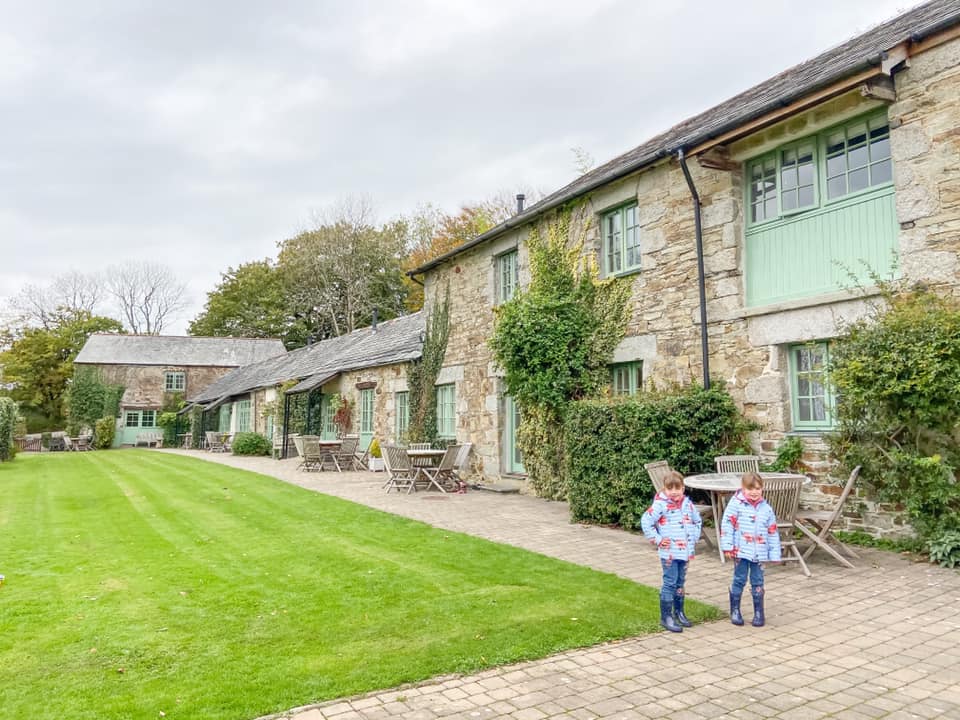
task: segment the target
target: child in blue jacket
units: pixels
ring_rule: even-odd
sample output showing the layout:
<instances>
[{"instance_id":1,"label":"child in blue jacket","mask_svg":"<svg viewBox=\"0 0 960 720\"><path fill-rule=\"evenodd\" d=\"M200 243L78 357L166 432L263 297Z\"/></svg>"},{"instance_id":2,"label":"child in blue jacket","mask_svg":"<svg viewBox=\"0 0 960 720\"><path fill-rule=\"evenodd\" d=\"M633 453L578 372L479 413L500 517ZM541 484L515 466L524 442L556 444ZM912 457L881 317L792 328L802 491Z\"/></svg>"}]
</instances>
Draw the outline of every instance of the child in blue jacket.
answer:
<instances>
[{"instance_id":1,"label":"child in blue jacket","mask_svg":"<svg viewBox=\"0 0 960 720\"><path fill-rule=\"evenodd\" d=\"M656 494L652 504L642 516L641 525L644 534L658 549L663 575L660 597L661 625L671 632L682 632L683 627L693 626L684 613L685 580L688 561L693 559L695 546L700 537L702 525L701 517L690 499L684 495L683 475L674 471L665 478L662 491Z\"/></svg>"},{"instance_id":2,"label":"child in blue jacket","mask_svg":"<svg viewBox=\"0 0 960 720\"><path fill-rule=\"evenodd\" d=\"M733 581L729 593L731 623L739 626L745 624L739 607L742 593L749 575L754 606L753 626L760 627L764 625L764 575L762 562L781 562L781 547L777 521L773 508L763 498L763 478L753 471L743 475L740 488L726 506L721 525L721 549L726 557L734 561Z\"/></svg>"}]
</instances>

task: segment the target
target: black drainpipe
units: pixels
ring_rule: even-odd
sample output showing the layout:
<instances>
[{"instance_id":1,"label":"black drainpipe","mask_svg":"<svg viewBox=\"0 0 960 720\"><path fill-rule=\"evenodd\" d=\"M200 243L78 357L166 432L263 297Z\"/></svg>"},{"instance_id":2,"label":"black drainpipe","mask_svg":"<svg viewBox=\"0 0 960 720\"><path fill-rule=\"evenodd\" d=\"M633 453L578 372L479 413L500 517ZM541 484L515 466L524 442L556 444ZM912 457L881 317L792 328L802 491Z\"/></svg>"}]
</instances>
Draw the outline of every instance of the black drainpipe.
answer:
<instances>
[{"instance_id":1,"label":"black drainpipe","mask_svg":"<svg viewBox=\"0 0 960 720\"><path fill-rule=\"evenodd\" d=\"M710 389L709 354L707 331L707 319L705 289L705 273L704 269L700 198L695 187L687 166L683 150L681 147L677 152L677 157L693 200L694 208L696 250L697 259L701 336L701 346L703 373L703 385L705 389Z\"/></svg>"}]
</instances>

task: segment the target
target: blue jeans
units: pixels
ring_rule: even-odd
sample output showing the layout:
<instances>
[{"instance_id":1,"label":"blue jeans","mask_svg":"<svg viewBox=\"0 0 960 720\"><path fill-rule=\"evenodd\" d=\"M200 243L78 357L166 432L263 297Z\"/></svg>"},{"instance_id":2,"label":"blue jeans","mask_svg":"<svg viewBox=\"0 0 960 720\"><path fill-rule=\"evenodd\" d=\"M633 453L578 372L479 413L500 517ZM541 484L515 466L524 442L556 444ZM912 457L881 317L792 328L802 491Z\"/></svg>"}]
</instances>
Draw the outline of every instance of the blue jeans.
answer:
<instances>
[{"instance_id":1,"label":"blue jeans","mask_svg":"<svg viewBox=\"0 0 960 720\"><path fill-rule=\"evenodd\" d=\"M687 561L683 560L676 560L668 561L661 558L661 563L663 572L661 592L660 596L662 600L668 600L672 602L674 598L678 593L683 594L685 579L687 568Z\"/></svg>"},{"instance_id":2,"label":"blue jeans","mask_svg":"<svg viewBox=\"0 0 960 720\"><path fill-rule=\"evenodd\" d=\"M749 576L752 591L756 593L762 591L764 583L764 573L761 563L742 559L734 559L734 567L733 582L731 588L731 592L735 595L741 595L743 591Z\"/></svg>"}]
</instances>

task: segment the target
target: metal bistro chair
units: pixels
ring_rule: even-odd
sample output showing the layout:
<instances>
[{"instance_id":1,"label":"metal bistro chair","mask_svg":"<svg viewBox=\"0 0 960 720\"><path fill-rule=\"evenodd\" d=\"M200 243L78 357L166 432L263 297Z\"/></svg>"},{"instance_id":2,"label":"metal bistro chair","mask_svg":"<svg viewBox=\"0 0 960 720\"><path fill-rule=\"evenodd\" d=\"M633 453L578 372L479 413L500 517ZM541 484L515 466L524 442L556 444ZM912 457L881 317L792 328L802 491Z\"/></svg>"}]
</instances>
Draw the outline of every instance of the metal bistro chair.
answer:
<instances>
[{"instance_id":1,"label":"metal bistro chair","mask_svg":"<svg viewBox=\"0 0 960 720\"><path fill-rule=\"evenodd\" d=\"M759 472L759 457L754 455L731 455L715 457L715 462L717 473L734 473L743 474L749 472Z\"/></svg>"},{"instance_id":2,"label":"metal bistro chair","mask_svg":"<svg viewBox=\"0 0 960 720\"><path fill-rule=\"evenodd\" d=\"M843 565L849 568L855 567L835 549L829 543L834 542L841 551L856 559L860 558L854 551L835 537L832 531L832 526L839 517L846 501L854 488L862 467L857 465L851 473L834 507L827 510L799 510L796 516L796 526L806 537L811 538L812 544L803 554L805 560L819 547L832 556Z\"/></svg>"},{"instance_id":3,"label":"metal bistro chair","mask_svg":"<svg viewBox=\"0 0 960 720\"><path fill-rule=\"evenodd\" d=\"M452 445L447 447L442 457L439 465L435 467L422 467L418 470L427 480L426 490L435 487L443 493L447 491L446 485L452 489L456 489L457 481L454 475L456 462L460 452L460 445Z\"/></svg>"},{"instance_id":4,"label":"metal bistro chair","mask_svg":"<svg viewBox=\"0 0 960 720\"><path fill-rule=\"evenodd\" d=\"M663 490L663 483L665 478L672 470L669 465L668 461L655 461L644 465L645 468L657 493ZM712 505L697 503L693 504L702 519L713 518L713 510ZM712 548L714 544L710 538L708 532L701 532L701 539L704 541Z\"/></svg>"},{"instance_id":5,"label":"metal bistro chair","mask_svg":"<svg viewBox=\"0 0 960 720\"><path fill-rule=\"evenodd\" d=\"M404 487L408 493L412 490L416 491L416 481L421 468L415 468L411 463L409 457L404 449L391 445L382 447L385 464L388 475L388 479L384 486L388 493L394 488L399 492Z\"/></svg>"},{"instance_id":6,"label":"metal bistro chair","mask_svg":"<svg viewBox=\"0 0 960 720\"><path fill-rule=\"evenodd\" d=\"M809 577L811 573L798 547L794 532L797 527L796 516L798 511L801 491L805 479L800 477L769 479L765 481L763 495L765 500L772 506L777 518L777 525L781 538L782 557L783 561L794 560L798 561L805 575ZM786 556L788 550L791 557Z\"/></svg>"}]
</instances>

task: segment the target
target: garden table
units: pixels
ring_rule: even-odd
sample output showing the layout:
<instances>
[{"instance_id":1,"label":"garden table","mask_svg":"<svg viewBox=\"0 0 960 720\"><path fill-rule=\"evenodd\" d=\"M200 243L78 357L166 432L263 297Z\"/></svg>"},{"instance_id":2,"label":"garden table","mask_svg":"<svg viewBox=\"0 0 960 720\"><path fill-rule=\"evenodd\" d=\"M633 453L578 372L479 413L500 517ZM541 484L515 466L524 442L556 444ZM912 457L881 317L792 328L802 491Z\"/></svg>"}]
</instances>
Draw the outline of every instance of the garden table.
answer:
<instances>
[{"instance_id":1,"label":"garden table","mask_svg":"<svg viewBox=\"0 0 960 720\"><path fill-rule=\"evenodd\" d=\"M724 510L728 500L741 486L742 473L704 473L690 476L684 479L685 486L706 491L709 495L714 518L717 546L721 561L725 564L725 558L720 547L721 524ZM781 478L802 478L807 485L810 481L805 475L793 473L761 472L760 476L766 480Z\"/></svg>"},{"instance_id":2,"label":"garden table","mask_svg":"<svg viewBox=\"0 0 960 720\"><path fill-rule=\"evenodd\" d=\"M411 460L411 464L416 467L429 466L427 467L436 465L446 452L445 450L435 449L406 449L407 454Z\"/></svg>"}]
</instances>

